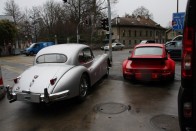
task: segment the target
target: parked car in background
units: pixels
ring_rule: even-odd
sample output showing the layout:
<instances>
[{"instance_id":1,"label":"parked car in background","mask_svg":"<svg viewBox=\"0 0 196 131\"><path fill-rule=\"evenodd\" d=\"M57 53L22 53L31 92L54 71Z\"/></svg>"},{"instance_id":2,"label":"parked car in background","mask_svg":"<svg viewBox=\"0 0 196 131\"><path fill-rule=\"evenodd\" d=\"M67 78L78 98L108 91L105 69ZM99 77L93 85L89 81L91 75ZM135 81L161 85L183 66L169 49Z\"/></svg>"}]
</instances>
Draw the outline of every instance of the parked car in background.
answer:
<instances>
[{"instance_id":1,"label":"parked car in background","mask_svg":"<svg viewBox=\"0 0 196 131\"><path fill-rule=\"evenodd\" d=\"M181 78L181 85L179 90L178 99L178 115L180 127L181 131L195 131L196 129L196 67L196 17L196 1L194 0L187 0L186 13L184 21L183 38L182 44L183 46L182 51Z\"/></svg>"},{"instance_id":2,"label":"parked car in background","mask_svg":"<svg viewBox=\"0 0 196 131\"><path fill-rule=\"evenodd\" d=\"M171 40L172 41L182 41L183 37L183 35L178 35Z\"/></svg>"},{"instance_id":3,"label":"parked car in background","mask_svg":"<svg viewBox=\"0 0 196 131\"><path fill-rule=\"evenodd\" d=\"M123 50L125 45L120 43L112 43L112 50ZM104 50L109 50L109 44L106 45L102 47L100 48Z\"/></svg>"},{"instance_id":4,"label":"parked car in background","mask_svg":"<svg viewBox=\"0 0 196 131\"><path fill-rule=\"evenodd\" d=\"M35 56L34 65L25 71L20 75L14 79L14 83L13 87L7 87L7 94L9 102L19 101L23 101L35 103L46 103L77 97L78 100L81 101L85 100L89 88L105 76L108 76L109 72L110 61L108 55L104 53L95 57L92 51L89 46L81 44L63 44L57 45L47 47L38 52L39 53Z\"/></svg>"},{"instance_id":5,"label":"parked car in background","mask_svg":"<svg viewBox=\"0 0 196 131\"><path fill-rule=\"evenodd\" d=\"M135 46L129 58L125 60L124 61L122 65L122 71L124 79L128 79L133 81L137 80L146 81L151 81L170 80L174 80L175 74L175 62L171 59L166 50L164 44L159 44L155 43L157 44L139 44Z\"/></svg>"},{"instance_id":6,"label":"parked car in background","mask_svg":"<svg viewBox=\"0 0 196 131\"><path fill-rule=\"evenodd\" d=\"M175 37L170 41L168 41L164 44L166 45L171 42L174 41L182 41L183 37L183 35L179 35Z\"/></svg>"},{"instance_id":7,"label":"parked car in background","mask_svg":"<svg viewBox=\"0 0 196 131\"><path fill-rule=\"evenodd\" d=\"M166 49L170 55L171 58L174 59L181 59L182 57L182 41L171 41L165 44L166 48Z\"/></svg>"},{"instance_id":8,"label":"parked car in background","mask_svg":"<svg viewBox=\"0 0 196 131\"><path fill-rule=\"evenodd\" d=\"M152 43L156 43L155 40L143 40L139 43L141 44Z\"/></svg>"},{"instance_id":9,"label":"parked car in background","mask_svg":"<svg viewBox=\"0 0 196 131\"><path fill-rule=\"evenodd\" d=\"M27 56L29 55L33 55L38 53L40 50L44 48L55 44L54 42L37 42L39 43L34 43L29 46L31 47L26 48L24 52Z\"/></svg>"}]
</instances>

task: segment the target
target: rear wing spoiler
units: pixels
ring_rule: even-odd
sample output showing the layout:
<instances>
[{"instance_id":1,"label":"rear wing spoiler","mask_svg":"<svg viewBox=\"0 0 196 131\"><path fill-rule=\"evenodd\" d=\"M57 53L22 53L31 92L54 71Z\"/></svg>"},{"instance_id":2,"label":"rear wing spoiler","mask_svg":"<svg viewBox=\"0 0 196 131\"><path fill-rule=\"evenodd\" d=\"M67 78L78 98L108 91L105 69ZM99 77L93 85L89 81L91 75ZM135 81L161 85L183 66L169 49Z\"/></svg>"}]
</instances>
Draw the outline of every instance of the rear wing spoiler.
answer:
<instances>
[{"instance_id":1,"label":"rear wing spoiler","mask_svg":"<svg viewBox=\"0 0 196 131\"><path fill-rule=\"evenodd\" d=\"M128 57L128 60L167 60L168 58L169 57L159 58L138 58Z\"/></svg>"}]
</instances>

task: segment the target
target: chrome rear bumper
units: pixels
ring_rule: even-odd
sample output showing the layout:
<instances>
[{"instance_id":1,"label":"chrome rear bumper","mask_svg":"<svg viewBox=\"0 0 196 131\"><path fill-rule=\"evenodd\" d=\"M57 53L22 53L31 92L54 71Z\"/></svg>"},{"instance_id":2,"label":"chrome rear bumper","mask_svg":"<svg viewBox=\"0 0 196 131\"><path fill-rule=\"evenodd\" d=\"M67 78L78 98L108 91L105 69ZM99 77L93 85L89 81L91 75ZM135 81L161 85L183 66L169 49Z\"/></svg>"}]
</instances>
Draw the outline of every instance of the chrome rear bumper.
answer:
<instances>
[{"instance_id":1,"label":"chrome rear bumper","mask_svg":"<svg viewBox=\"0 0 196 131\"><path fill-rule=\"evenodd\" d=\"M49 94L47 88L44 89L44 94L34 93L33 93L29 91L23 91L19 93L12 93L12 89L8 86L6 88L7 95L7 99L8 99L10 103L16 101L25 101L35 103L39 103L43 102L47 103L55 101L62 100L68 97L69 95L69 90L67 90L60 92L52 94Z\"/></svg>"}]
</instances>

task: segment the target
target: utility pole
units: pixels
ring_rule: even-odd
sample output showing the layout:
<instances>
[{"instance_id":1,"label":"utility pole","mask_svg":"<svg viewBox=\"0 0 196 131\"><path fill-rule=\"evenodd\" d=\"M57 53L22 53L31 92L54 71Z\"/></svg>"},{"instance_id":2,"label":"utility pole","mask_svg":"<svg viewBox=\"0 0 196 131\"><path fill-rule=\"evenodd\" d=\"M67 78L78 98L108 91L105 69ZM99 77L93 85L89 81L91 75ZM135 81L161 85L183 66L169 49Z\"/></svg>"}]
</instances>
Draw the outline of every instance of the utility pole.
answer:
<instances>
[{"instance_id":1,"label":"utility pole","mask_svg":"<svg viewBox=\"0 0 196 131\"><path fill-rule=\"evenodd\" d=\"M108 23L109 27L109 56L111 63L112 61L112 45L111 32L111 13L110 0L107 0L108 4L108 21L109 25Z\"/></svg>"},{"instance_id":2,"label":"utility pole","mask_svg":"<svg viewBox=\"0 0 196 131\"><path fill-rule=\"evenodd\" d=\"M80 23L81 25L82 21L80 21L77 26L77 32L76 30L77 34L77 43L79 43L80 36L79 35L79 30L78 32L79 28L78 30Z\"/></svg>"},{"instance_id":3,"label":"utility pole","mask_svg":"<svg viewBox=\"0 0 196 131\"><path fill-rule=\"evenodd\" d=\"M177 14L178 12L179 0L177 0Z\"/></svg>"}]
</instances>

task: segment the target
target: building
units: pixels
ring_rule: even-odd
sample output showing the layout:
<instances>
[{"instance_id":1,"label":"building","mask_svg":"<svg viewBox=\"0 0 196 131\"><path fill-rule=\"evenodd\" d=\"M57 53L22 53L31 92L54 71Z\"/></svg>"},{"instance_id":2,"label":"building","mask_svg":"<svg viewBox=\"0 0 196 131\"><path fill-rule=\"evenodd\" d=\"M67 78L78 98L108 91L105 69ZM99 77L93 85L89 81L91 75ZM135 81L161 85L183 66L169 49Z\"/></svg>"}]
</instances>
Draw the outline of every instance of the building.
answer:
<instances>
[{"instance_id":1,"label":"building","mask_svg":"<svg viewBox=\"0 0 196 131\"><path fill-rule=\"evenodd\" d=\"M165 38L165 33L166 29L162 27L151 19L147 17L141 16L133 17L135 16L126 16L124 17L117 17L113 19L112 20L112 34L113 32L112 40L115 41L122 43L127 47L133 47L137 44L141 42L143 40L154 40L158 43L165 43L166 39Z\"/></svg>"},{"instance_id":2,"label":"building","mask_svg":"<svg viewBox=\"0 0 196 131\"><path fill-rule=\"evenodd\" d=\"M171 28L170 28L166 30L166 41L170 41L171 40L175 37L179 35L182 35L182 31L176 31Z\"/></svg>"}]
</instances>

